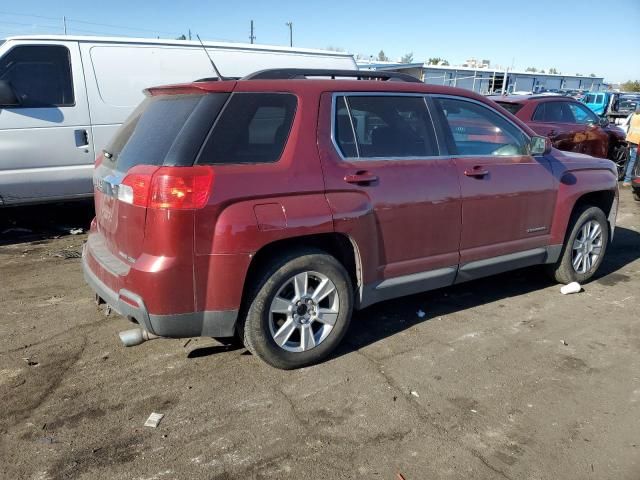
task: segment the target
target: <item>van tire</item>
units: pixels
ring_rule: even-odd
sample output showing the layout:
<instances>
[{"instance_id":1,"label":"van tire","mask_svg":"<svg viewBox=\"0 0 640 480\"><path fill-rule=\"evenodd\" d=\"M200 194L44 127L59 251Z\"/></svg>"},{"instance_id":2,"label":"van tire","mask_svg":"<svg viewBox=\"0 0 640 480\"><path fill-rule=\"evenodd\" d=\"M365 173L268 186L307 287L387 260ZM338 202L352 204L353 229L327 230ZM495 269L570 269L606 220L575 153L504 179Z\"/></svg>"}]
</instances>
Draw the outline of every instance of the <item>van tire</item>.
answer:
<instances>
[{"instance_id":1,"label":"van tire","mask_svg":"<svg viewBox=\"0 0 640 480\"><path fill-rule=\"evenodd\" d=\"M295 369L315 364L327 357L341 341L347 331L352 314L354 294L351 279L343 265L334 257L319 249L304 248L291 251L277 257L265 267L254 283L246 304L244 319L239 326L239 332L247 349L273 367L281 369ZM333 282L339 305L337 317L328 335L315 346L307 350L295 352L288 351L276 343L273 332L276 328L270 308L275 296L292 281L293 277L306 272L316 272ZM326 328L324 323L314 322L315 328ZM313 289L310 282L308 288ZM282 316L279 321L285 321Z\"/></svg>"},{"instance_id":2,"label":"van tire","mask_svg":"<svg viewBox=\"0 0 640 480\"><path fill-rule=\"evenodd\" d=\"M556 263L548 266L548 270L552 277L559 283L566 284L573 282L583 283L591 279L602 263L607 249L610 234L607 219L604 213L600 208L588 205L584 205L576 209L571 216L570 226L570 230L563 245L560 257ZM598 258L586 272L580 273L575 270L573 264L574 244L582 228L589 222L594 222L599 225L602 233L601 238L601 250Z\"/></svg>"}]
</instances>

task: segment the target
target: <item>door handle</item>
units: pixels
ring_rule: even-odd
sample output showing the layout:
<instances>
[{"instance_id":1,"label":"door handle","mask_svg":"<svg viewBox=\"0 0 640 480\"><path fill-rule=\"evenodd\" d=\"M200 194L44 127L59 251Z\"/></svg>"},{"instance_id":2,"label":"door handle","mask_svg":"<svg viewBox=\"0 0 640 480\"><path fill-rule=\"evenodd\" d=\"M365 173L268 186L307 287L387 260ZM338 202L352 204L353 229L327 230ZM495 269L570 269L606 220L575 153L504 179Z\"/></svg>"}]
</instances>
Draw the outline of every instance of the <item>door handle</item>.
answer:
<instances>
[{"instance_id":1,"label":"door handle","mask_svg":"<svg viewBox=\"0 0 640 480\"><path fill-rule=\"evenodd\" d=\"M489 171L480 166L476 166L472 168L474 169L466 170L464 171L464 175L470 177L481 178L486 176L489 175Z\"/></svg>"},{"instance_id":2,"label":"door handle","mask_svg":"<svg viewBox=\"0 0 640 480\"><path fill-rule=\"evenodd\" d=\"M345 175L344 180L348 183L363 185L369 185L377 181L378 181L378 176L371 174L366 171L360 171L353 174Z\"/></svg>"},{"instance_id":3,"label":"door handle","mask_svg":"<svg viewBox=\"0 0 640 480\"><path fill-rule=\"evenodd\" d=\"M76 147L81 148L85 148L89 146L89 144L88 133L86 129L76 129L74 132L75 141Z\"/></svg>"}]
</instances>

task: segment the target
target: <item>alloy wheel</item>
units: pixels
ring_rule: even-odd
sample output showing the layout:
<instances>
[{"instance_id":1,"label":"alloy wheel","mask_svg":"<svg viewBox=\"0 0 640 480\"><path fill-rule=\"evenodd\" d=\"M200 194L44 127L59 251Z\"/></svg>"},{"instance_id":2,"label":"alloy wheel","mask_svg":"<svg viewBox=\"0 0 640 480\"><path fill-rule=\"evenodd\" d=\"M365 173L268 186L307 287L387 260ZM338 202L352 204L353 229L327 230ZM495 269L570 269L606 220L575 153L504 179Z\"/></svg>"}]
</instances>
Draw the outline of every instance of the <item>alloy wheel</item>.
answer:
<instances>
[{"instance_id":1,"label":"alloy wheel","mask_svg":"<svg viewBox=\"0 0 640 480\"><path fill-rule=\"evenodd\" d=\"M339 313L340 304L336 285L325 275L311 270L296 274L285 281L272 300L269 311L269 328L273 339L280 348L290 352L303 352L311 349L321 344L327 337L334 327Z\"/></svg>"},{"instance_id":2,"label":"alloy wheel","mask_svg":"<svg viewBox=\"0 0 640 480\"><path fill-rule=\"evenodd\" d=\"M572 262L575 272L582 274L589 272L596 264L602 252L603 244L603 232L599 223L594 220L588 220L581 227L573 243L573 247Z\"/></svg>"}]
</instances>

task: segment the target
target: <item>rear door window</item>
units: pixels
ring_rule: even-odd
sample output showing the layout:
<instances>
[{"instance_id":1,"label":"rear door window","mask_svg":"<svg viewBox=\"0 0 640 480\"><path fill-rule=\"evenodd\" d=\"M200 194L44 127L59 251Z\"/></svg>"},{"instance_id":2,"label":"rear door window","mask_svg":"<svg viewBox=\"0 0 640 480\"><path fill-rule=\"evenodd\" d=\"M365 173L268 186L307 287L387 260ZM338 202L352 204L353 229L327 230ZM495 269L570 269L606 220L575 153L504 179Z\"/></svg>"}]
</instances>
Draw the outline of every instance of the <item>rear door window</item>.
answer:
<instances>
[{"instance_id":1,"label":"rear door window","mask_svg":"<svg viewBox=\"0 0 640 480\"><path fill-rule=\"evenodd\" d=\"M20 107L27 108L60 107L66 107L75 105L70 56L69 50L63 46L48 45L50 46L29 45L15 47L0 59L0 79L9 83L20 102Z\"/></svg>"},{"instance_id":2,"label":"rear door window","mask_svg":"<svg viewBox=\"0 0 640 480\"><path fill-rule=\"evenodd\" d=\"M334 126L334 136L344 156L364 158L399 158L437 156L439 153L432 122L423 97L419 96L361 95L337 97Z\"/></svg>"},{"instance_id":3,"label":"rear door window","mask_svg":"<svg viewBox=\"0 0 640 480\"><path fill-rule=\"evenodd\" d=\"M207 140L199 157L198 164L243 164L276 162L280 159L290 133L297 106L297 99L295 95L283 93L235 93L230 98Z\"/></svg>"},{"instance_id":4,"label":"rear door window","mask_svg":"<svg viewBox=\"0 0 640 480\"><path fill-rule=\"evenodd\" d=\"M536 108L536 110L532 118L533 121L544 123L574 123L575 119L568 105L568 102L560 101L554 101L552 102L544 102L539 104Z\"/></svg>"}]
</instances>

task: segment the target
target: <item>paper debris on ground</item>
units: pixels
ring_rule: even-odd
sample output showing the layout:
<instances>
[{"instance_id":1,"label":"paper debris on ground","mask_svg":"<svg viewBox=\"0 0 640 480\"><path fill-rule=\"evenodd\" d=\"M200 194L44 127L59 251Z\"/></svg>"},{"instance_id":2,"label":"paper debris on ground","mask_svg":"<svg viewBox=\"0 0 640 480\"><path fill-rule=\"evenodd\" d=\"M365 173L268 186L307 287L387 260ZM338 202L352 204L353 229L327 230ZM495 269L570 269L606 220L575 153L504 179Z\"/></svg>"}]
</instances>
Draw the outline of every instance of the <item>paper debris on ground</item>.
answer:
<instances>
[{"instance_id":1,"label":"paper debris on ground","mask_svg":"<svg viewBox=\"0 0 640 480\"><path fill-rule=\"evenodd\" d=\"M576 293L580 292L582 288L580 284L577 282L572 282L568 284L561 287L560 292L564 295Z\"/></svg>"},{"instance_id":2,"label":"paper debris on ground","mask_svg":"<svg viewBox=\"0 0 640 480\"><path fill-rule=\"evenodd\" d=\"M72 235L76 235L84 233L82 228L73 228L69 230L69 233Z\"/></svg>"},{"instance_id":3,"label":"paper debris on ground","mask_svg":"<svg viewBox=\"0 0 640 480\"><path fill-rule=\"evenodd\" d=\"M416 313L419 318L424 318L426 315L426 313L421 309L419 309Z\"/></svg>"},{"instance_id":4,"label":"paper debris on ground","mask_svg":"<svg viewBox=\"0 0 640 480\"><path fill-rule=\"evenodd\" d=\"M145 423L144 426L155 428L157 428L164 416L165 415L161 413L157 413L153 412L148 418Z\"/></svg>"},{"instance_id":5,"label":"paper debris on ground","mask_svg":"<svg viewBox=\"0 0 640 480\"><path fill-rule=\"evenodd\" d=\"M419 397L419 394L415 391L410 391L410 394L416 397Z\"/></svg>"}]
</instances>

